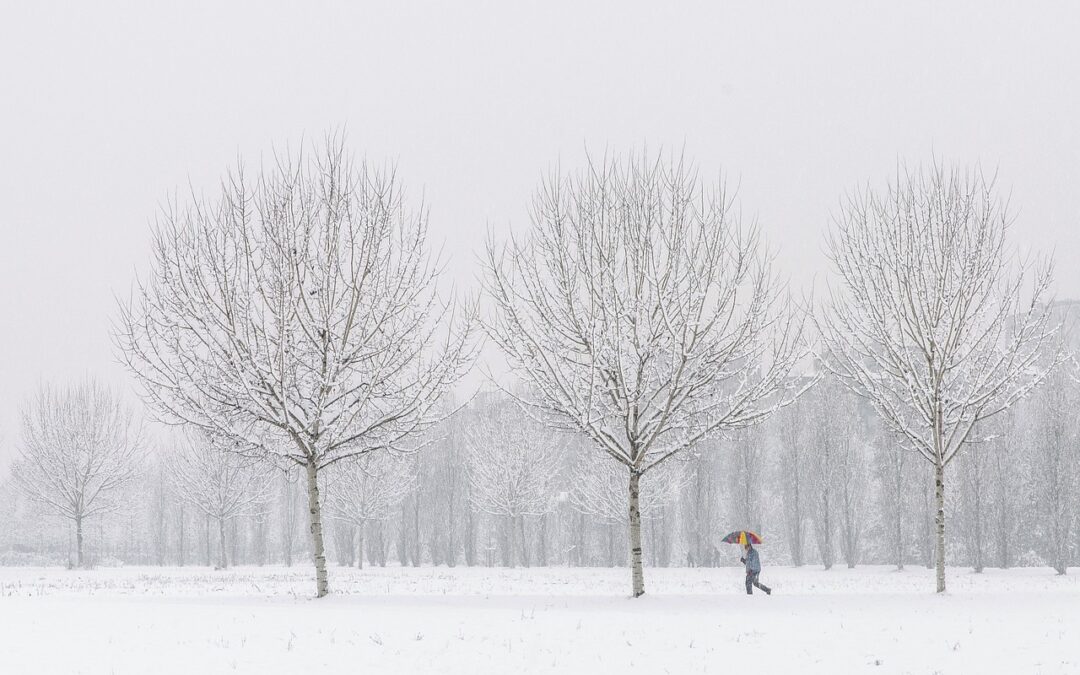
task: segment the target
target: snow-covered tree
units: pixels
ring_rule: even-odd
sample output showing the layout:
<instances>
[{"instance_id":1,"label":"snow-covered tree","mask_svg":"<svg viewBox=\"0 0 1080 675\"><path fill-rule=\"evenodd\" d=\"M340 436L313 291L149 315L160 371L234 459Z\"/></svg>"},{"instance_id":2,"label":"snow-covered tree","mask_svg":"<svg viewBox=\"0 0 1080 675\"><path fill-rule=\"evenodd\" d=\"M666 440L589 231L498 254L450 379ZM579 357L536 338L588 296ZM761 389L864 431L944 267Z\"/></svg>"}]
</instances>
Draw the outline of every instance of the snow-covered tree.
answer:
<instances>
[{"instance_id":1,"label":"snow-covered tree","mask_svg":"<svg viewBox=\"0 0 1080 675\"><path fill-rule=\"evenodd\" d=\"M465 431L468 418L463 411L449 418L433 432L437 439L425 449L422 464L430 470L424 476L437 487L431 493L431 512L433 540L433 560L437 556L449 566L456 566L460 550L464 553L465 561L470 565L474 563L473 533L474 517L468 496L469 492ZM449 397L444 403L450 409L457 406Z\"/></svg>"},{"instance_id":2,"label":"snow-covered tree","mask_svg":"<svg viewBox=\"0 0 1080 675\"><path fill-rule=\"evenodd\" d=\"M720 515L722 495L729 489L729 478L720 465L723 457L717 448L701 447L685 461L685 486L680 499L681 513L680 521L683 527L686 544L686 564L690 566L702 566L715 563L717 559L715 547L717 539L728 533L723 530L723 520ZM645 494L642 499L643 506L647 508L652 497L648 492L649 479L644 485ZM709 439L701 445L717 444L719 439ZM668 498L664 492L659 493L660 498ZM607 462L617 470L619 465Z\"/></svg>"},{"instance_id":3,"label":"snow-covered tree","mask_svg":"<svg viewBox=\"0 0 1080 675\"><path fill-rule=\"evenodd\" d=\"M42 386L22 412L22 442L18 447L19 457L11 469L15 482L29 497L45 506L49 511L73 522L76 536L76 566L84 565L84 523L86 519L117 509L120 490L135 477L143 449L142 429L116 393L94 380L87 380L78 384L65 387Z\"/></svg>"},{"instance_id":4,"label":"snow-covered tree","mask_svg":"<svg viewBox=\"0 0 1080 675\"><path fill-rule=\"evenodd\" d=\"M1025 481L1023 477L1030 469L1030 463L1025 460L1030 455L1023 451L1031 444L1017 434L1017 409L1019 405L1003 414L1002 424L1003 436L995 440L991 454L991 471L994 503L990 516L995 544L997 566L1005 569L1015 564L1021 545L1020 534L1023 530L1023 523L1020 514L1026 510L1026 496L1023 489Z\"/></svg>"},{"instance_id":5,"label":"snow-covered tree","mask_svg":"<svg viewBox=\"0 0 1080 675\"><path fill-rule=\"evenodd\" d=\"M175 444L167 456L165 462L172 487L183 501L193 506L202 514L216 523L218 532L218 569L226 569L228 565L226 538L226 523L232 519L243 516L253 516L263 511L272 494L273 478L268 468L232 446L234 440L213 436L196 428L176 437Z\"/></svg>"},{"instance_id":6,"label":"snow-covered tree","mask_svg":"<svg viewBox=\"0 0 1080 675\"><path fill-rule=\"evenodd\" d=\"M293 554L303 517L298 492L296 485L299 479L295 471L286 471L281 473L278 483L278 492L277 521L279 525L279 531L278 535L280 539L282 560L286 565L291 567L293 563Z\"/></svg>"},{"instance_id":7,"label":"snow-covered tree","mask_svg":"<svg viewBox=\"0 0 1080 675\"><path fill-rule=\"evenodd\" d=\"M482 512L502 518L505 522L506 553L509 563L513 561L511 541L517 537L521 561L528 567L530 561L525 530L525 517L530 516L544 516L554 508L557 484L560 479L566 439L549 433L522 413L512 400L499 400L470 416L465 434L467 473L470 489L469 495L473 507Z\"/></svg>"},{"instance_id":8,"label":"snow-covered tree","mask_svg":"<svg viewBox=\"0 0 1080 675\"><path fill-rule=\"evenodd\" d=\"M861 560L868 517L871 476L868 457L870 445L866 438L870 435L864 420L859 420L856 425L852 435L840 444L834 476L836 483L836 502L840 549L848 568L854 568ZM853 409L853 413L858 420L859 412Z\"/></svg>"},{"instance_id":9,"label":"snow-covered tree","mask_svg":"<svg viewBox=\"0 0 1080 675\"><path fill-rule=\"evenodd\" d=\"M1025 543L1041 553L1045 560L1060 574L1065 574L1080 536L1080 426L1077 422L1077 414L1080 409L1080 389L1064 367L1052 377L1048 385L1040 391L1037 400L1039 409L1033 415L1036 426L1032 435L1031 478L1038 526L1029 531L1037 533L1036 540Z\"/></svg>"},{"instance_id":10,"label":"snow-covered tree","mask_svg":"<svg viewBox=\"0 0 1080 675\"><path fill-rule=\"evenodd\" d=\"M907 559L911 527L910 516L913 510L912 475L912 455L895 436L884 434L875 439L873 451L876 504L877 528L879 539L888 556L899 570L903 570Z\"/></svg>"},{"instance_id":11,"label":"snow-covered tree","mask_svg":"<svg viewBox=\"0 0 1080 675\"><path fill-rule=\"evenodd\" d=\"M992 431L992 436L983 441L968 444L957 460L956 466L959 477L959 512L957 520L961 524L962 536L969 561L976 573L981 573L986 565L987 547L989 533L991 472L993 455L999 451L1001 429L997 424L1002 416L998 416L987 423L987 431Z\"/></svg>"},{"instance_id":12,"label":"snow-covered tree","mask_svg":"<svg viewBox=\"0 0 1080 675\"><path fill-rule=\"evenodd\" d=\"M436 292L439 265L426 254L427 210L408 208L395 172L355 162L333 138L322 149L305 147L299 157L284 156L252 178L242 167L227 175L217 201L197 200L167 209L154 230L154 257L149 277L139 283L134 299L122 307L116 338L124 361L142 385L147 401L166 422L189 424L234 441L238 447L256 447L276 463L297 465L306 475L310 527L318 597L328 593L318 476L325 467L373 451L393 451L412 446L417 435L437 421L434 405L472 358L472 312L456 323L452 305L439 303Z\"/></svg>"},{"instance_id":13,"label":"snow-covered tree","mask_svg":"<svg viewBox=\"0 0 1080 675\"><path fill-rule=\"evenodd\" d=\"M806 485L804 489L809 506L810 519L814 526L814 537L822 565L829 570L835 561L836 536L841 526L844 525L845 548L858 537L857 514L853 513L858 497L857 489L852 483L860 477L851 473L858 470L858 446L861 436L858 403L834 377L826 377L803 399L810 412L802 437L813 449L808 464Z\"/></svg>"},{"instance_id":14,"label":"snow-covered tree","mask_svg":"<svg viewBox=\"0 0 1080 675\"><path fill-rule=\"evenodd\" d=\"M725 477L729 488L725 492L727 504L725 511L729 522L736 524L730 529L749 529L760 533L763 529L767 492L766 470L768 454L767 437L764 428L740 430L726 435L721 442L721 447L726 458Z\"/></svg>"},{"instance_id":15,"label":"snow-covered tree","mask_svg":"<svg viewBox=\"0 0 1080 675\"><path fill-rule=\"evenodd\" d=\"M804 550L809 507L811 501L808 471L816 460L816 451L812 444L814 437L810 432L813 426L811 398L818 394L814 389L776 415L771 425L775 431L771 440L776 445L774 452L777 459L778 481L780 487L786 539L791 558L791 564L797 567L804 565Z\"/></svg>"},{"instance_id":16,"label":"snow-covered tree","mask_svg":"<svg viewBox=\"0 0 1080 675\"><path fill-rule=\"evenodd\" d=\"M623 467L628 487L629 540L633 597L643 595L640 495L641 476L697 445L705 436L758 423L798 392L787 389L789 373L801 355L801 322L789 308L761 250L756 229L741 226L723 189L705 188L683 160L668 161L644 157L625 160L606 158L574 176L556 175L542 185L531 205L532 233L503 245L488 244L486 285L497 309L486 328L529 389L523 400L558 429L583 434L593 442L590 451L601 451Z\"/></svg>"},{"instance_id":17,"label":"snow-covered tree","mask_svg":"<svg viewBox=\"0 0 1080 675\"><path fill-rule=\"evenodd\" d=\"M1030 272L1026 263L1016 263L1019 272L1011 274L1012 257L1005 246L1010 216L995 195L993 183L978 175L936 166L903 174L881 195L868 188L846 200L829 239L830 254L839 278L820 321L827 352L826 365L856 392L865 397L904 444L932 466L935 503L937 591L945 591L945 469L969 441L977 438L977 424L1019 401L1043 380L1054 361L1045 354L1055 330L1045 303L1051 276L1049 265Z\"/></svg>"},{"instance_id":18,"label":"snow-covered tree","mask_svg":"<svg viewBox=\"0 0 1080 675\"><path fill-rule=\"evenodd\" d=\"M357 566L362 567L364 556L364 530L369 522L386 520L417 485L416 464L417 457L413 455L396 455L384 452L371 453L355 459L335 465L329 474L330 478L327 493L327 504L331 517L347 523L356 529Z\"/></svg>"}]
</instances>

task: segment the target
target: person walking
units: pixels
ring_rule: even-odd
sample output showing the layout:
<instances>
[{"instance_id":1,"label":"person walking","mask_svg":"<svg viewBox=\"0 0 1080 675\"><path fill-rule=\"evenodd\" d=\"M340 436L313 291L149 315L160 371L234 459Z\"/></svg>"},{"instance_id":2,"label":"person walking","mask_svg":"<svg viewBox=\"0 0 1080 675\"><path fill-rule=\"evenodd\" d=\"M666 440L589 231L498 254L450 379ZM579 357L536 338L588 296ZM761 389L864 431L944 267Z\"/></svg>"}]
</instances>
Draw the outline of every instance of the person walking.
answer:
<instances>
[{"instance_id":1,"label":"person walking","mask_svg":"<svg viewBox=\"0 0 1080 675\"><path fill-rule=\"evenodd\" d=\"M744 557L740 558L740 562L745 563L746 577L745 585L747 594L753 594L753 587L756 587L764 591L767 595L771 595L771 589L758 581L761 569L759 553L753 547L748 539L744 545Z\"/></svg>"}]
</instances>

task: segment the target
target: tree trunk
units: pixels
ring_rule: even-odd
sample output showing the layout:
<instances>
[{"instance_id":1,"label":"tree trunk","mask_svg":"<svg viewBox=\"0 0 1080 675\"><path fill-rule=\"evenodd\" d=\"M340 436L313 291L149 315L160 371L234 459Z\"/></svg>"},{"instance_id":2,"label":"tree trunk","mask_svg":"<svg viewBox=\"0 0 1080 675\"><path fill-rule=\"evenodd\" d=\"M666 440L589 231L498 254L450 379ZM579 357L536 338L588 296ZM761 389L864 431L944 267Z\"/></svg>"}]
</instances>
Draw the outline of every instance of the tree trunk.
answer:
<instances>
[{"instance_id":1,"label":"tree trunk","mask_svg":"<svg viewBox=\"0 0 1080 675\"><path fill-rule=\"evenodd\" d=\"M316 570L317 597L325 597L328 593L328 582L321 515L321 508L318 484L317 465L311 460L306 467L308 490L309 520L313 546L313 557Z\"/></svg>"},{"instance_id":2,"label":"tree trunk","mask_svg":"<svg viewBox=\"0 0 1080 675\"><path fill-rule=\"evenodd\" d=\"M83 547L83 537L82 516L77 516L75 519L76 531L76 568L82 568L84 564Z\"/></svg>"},{"instance_id":3,"label":"tree trunk","mask_svg":"<svg viewBox=\"0 0 1080 675\"><path fill-rule=\"evenodd\" d=\"M614 529L616 525L615 522L605 523L604 527L607 533L607 566L612 568L617 566L614 550Z\"/></svg>"},{"instance_id":4,"label":"tree trunk","mask_svg":"<svg viewBox=\"0 0 1080 675\"><path fill-rule=\"evenodd\" d=\"M364 531L365 523L361 522L356 529L356 566L358 569L362 569L364 564Z\"/></svg>"},{"instance_id":5,"label":"tree trunk","mask_svg":"<svg viewBox=\"0 0 1080 675\"><path fill-rule=\"evenodd\" d=\"M212 567L211 548L211 518L208 514L205 518L205 559L207 567Z\"/></svg>"},{"instance_id":6,"label":"tree trunk","mask_svg":"<svg viewBox=\"0 0 1080 675\"><path fill-rule=\"evenodd\" d=\"M502 520L501 543L501 550L503 566L512 569L515 565L515 559L513 547L514 535L514 517L509 515Z\"/></svg>"},{"instance_id":7,"label":"tree trunk","mask_svg":"<svg viewBox=\"0 0 1080 675\"><path fill-rule=\"evenodd\" d=\"M547 514L542 514L540 518L538 537L538 564L543 567L548 566L547 547Z\"/></svg>"},{"instance_id":8,"label":"tree trunk","mask_svg":"<svg viewBox=\"0 0 1080 675\"><path fill-rule=\"evenodd\" d=\"M895 515L895 519L894 523L895 529L895 552L897 571L904 571L904 545L903 538L902 515L899 507Z\"/></svg>"},{"instance_id":9,"label":"tree trunk","mask_svg":"<svg viewBox=\"0 0 1080 675\"><path fill-rule=\"evenodd\" d=\"M475 527L474 513L470 505L466 502L465 510L464 554L467 567L471 567L477 564L476 554Z\"/></svg>"},{"instance_id":10,"label":"tree trunk","mask_svg":"<svg viewBox=\"0 0 1080 675\"><path fill-rule=\"evenodd\" d=\"M633 597L637 598L644 594L641 535L641 517L639 503L640 489L639 485L641 474L635 470L631 470L629 485L629 536L631 560Z\"/></svg>"},{"instance_id":11,"label":"tree trunk","mask_svg":"<svg viewBox=\"0 0 1080 675\"><path fill-rule=\"evenodd\" d=\"M527 568L530 567L530 561L528 545L526 534L524 516L521 514L517 515L518 521L518 529L520 540L520 547L522 566Z\"/></svg>"},{"instance_id":12,"label":"tree trunk","mask_svg":"<svg viewBox=\"0 0 1080 675\"><path fill-rule=\"evenodd\" d=\"M379 566L385 568L387 564L388 552L389 546L385 538L384 533L386 526L386 521L378 521L375 527L375 534L373 537L373 545Z\"/></svg>"},{"instance_id":13,"label":"tree trunk","mask_svg":"<svg viewBox=\"0 0 1080 675\"><path fill-rule=\"evenodd\" d=\"M268 529L264 513L259 513L255 519L255 543L257 560L257 564L261 567L267 563L268 539Z\"/></svg>"},{"instance_id":14,"label":"tree trunk","mask_svg":"<svg viewBox=\"0 0 1080 675\"><path fill-rule=\"evenodd\" d=\"M227 568L226 541L225 517L218 517L219 541L219 557L218 568L223 570Z\"/></svg>"},{"instance_id":15,"label":"tree trunk","mask_svg":"<svg viewBox=\"0 0 1080 675\"><path fill-rule=\"evenodd\" d=\"M586 534L586 521L584 513L578 513L577 543L576 552L579 567L585 567L587 563Z\"/></svg>"},{"instance_id":16,"label":"tree trunk","mask_svg":"<svg viewBox=\"0 0 1080 675\"><path fill-rule=\"evenodd\" d=\"M180 505L179 512L178 535L178 566L183 567L185 563L185 541L184 537L185 531L185 521L183 504Z\"/></svg>"},{"instance_id":17,"label":"tree trunk","mask_svg":"<svg viewBox=\"0 0 1080 675\"><path fill-rule=\"evenodd\" d=\"M1006 501L1007 497L1006 480L999 471L998 518L997 536L998 550L998 566L1003 569L1007 569L1010 565L1010 553L1009 544L1011 531L1008 525L1009 514Z\"/></svg>"},{"instance_id":18,"label":"tree trunk","mask_svg":"<svg viewBox=\"0 0 1080 675\"><path fill-rule=\"evenodd\" d=\"M891 452L896 453L889 458L892 463L890 467L891 486L894 490L894 514L895 550L896 563L898 572L904 570L905 547L903 533L903 514L905 509L904 498L905 494L904 487L904 462L906 457L902 449L893 447Z\"/></svg>"},{"instance_id":19,"label":"tree trunk","mask_svg":"<svg viewBox=\"0 0 1080 675\"><path fill-rule=\"evenodd\" d=\"M946 591L945 576L945 504L944 469L943 462L939 460L935 464L935 490L936 510L935 514L936 536L936 568L937 592L942 593Z\"/></svg>"},{"instance_id":20,"label":"tree trunk","mask_svg":"<svg viewBox=\"0 0 1080 675\"><path fill-rule=\"evenodd\" d=\"M444 557L449 568L456 567L456 551L457 543L455 539L455 525L456 519L455 517L456 507L455 497L456 479L449 489L448 504L446 512L447 519Z\"/></svg>"},{"instance_id":21,"label":"tree trunk","mask_svg":"<svg viewBox=\"0 0 1080 675\"><path fill-rule=\"evenodd\" d=\"M295 527L296 513L295 502L293 494L293 484L290 477L286 476L284 480L283 491L283 506L282 529L283 550L286 567L291 567L293 564L293 546L295 534Z\"/></svg>"},{"instance_id":22,"label":"tree trunk","mask_svg":"<svg viewBox=\"0 0 1080 675\"><path fill-rule=\"evenodd\" d=\"M408 529L407 525L408 519L408 499L402 501L401 506L401 514L397 545L398 558L400 566L404 567L408 565L408 544L407 546Z\"/></svg>"},{"instance_id":23,"label":"tree trunk","mask_svg":"<svg viewBox=\"0 0 1080 675\"><path fill-rule=\"evenodd\" d=\"M984 568L983 553L982 511L981 488L981 480L977 474L976 479L975 493L974 522L975 553L974 570L977 573L982 573ZM977 466L975 470L980 470Z\"/></svg>"},{"instance_id":24,"label":"tree trunk","mask_svg":"<svg viewBox=\"0 0 1080 675\"><path fill-rule=\"evenodd\" d=\"M412 515L413 519L412 528L412 543L413 547L411 555L412 559L412 566L420 567L422 559L420 516L421 510L420 491L418 490L414 493L413 510Z\"/></svg>"},{"instance_id":25,"label":"tree trunk","mask_svg":"<svg viewBox=\"0 0 1080 675\"><path fill-rule=\"evenodd\" d=\"M231 532L231 537L230 556L234 564L241 560L241 557L239 543L241 539L236 518L232 518L229 523L229 528Z\"/></svg>"},{"instance_id":26,"label":"tree trunk","mask_svg":"<svg viewBox=\"0 0 1080 675\"><path fill-rule=\"evenodd\" d=\"M822 526L820 548L823 566L826 571L831 569L834 561L834 556L832 534L831 507L827 491L822 497L823 502L822 505L823 513L821 518Z\"/></svg>"}]
</instances>

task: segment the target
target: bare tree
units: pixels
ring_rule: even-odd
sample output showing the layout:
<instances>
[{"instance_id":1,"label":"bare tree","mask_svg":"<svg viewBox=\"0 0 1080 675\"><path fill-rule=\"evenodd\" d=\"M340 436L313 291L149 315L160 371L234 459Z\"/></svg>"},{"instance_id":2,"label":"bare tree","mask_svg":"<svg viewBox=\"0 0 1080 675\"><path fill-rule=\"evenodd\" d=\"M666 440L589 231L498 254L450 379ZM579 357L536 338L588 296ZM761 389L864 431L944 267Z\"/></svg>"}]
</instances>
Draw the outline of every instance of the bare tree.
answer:
<instances>
[{"instance_id":1,"label":"bare tree","mask_svg":"<svg viewBox=\"0 0 1080 675\"><path fill-rule=\"evenodd\" d=\"M840 280L821 319L828 367L856 392L867 398L888 426L934 469L937 592L945 591L945 469L975 433L978 423L1011 406L1041 382L1052 365L1044 352L1056 329L1044 304L1051 279L1050 266L1039 268L1029 280L1029 265L1018 262L1019 272L1011 278L1005 240L1009 222L1008 212L995 196L992 180L936 166L902 175L882 195L868 189L847 199L829 239L830 253ZM1029 299L1021 299L1027 283L1031 283Z\"/></svg>"},{"instance_id":2,"label":"bare tree","mask_svg":"<svg viewBox=\"0 0 1080 675\"><path fill-rule=\"evenodd\" d=\"M1038 516L1038 542L1033 545L1061 576L1066 573L1076 542L1074 538L1080 526L1080 433L1075 419L1080 403L1076 385L1064 368L1054 375L1049 385L1041 391L1038 400L1040 409L1034 414L1038 424L1033 435L1033 452L1031 457L1034 500Z\"/></svg>"},{"instance_id":3,"label":"bare tree","mask_svg":"<svg viewBox=\"0 0 1080 675\"><path fill-rule=\"evenodd\" d=\"M853 525L853 518L842 519L840 513L846 506L849 517L852 504L843 502L842 497L850 501L856 494L849 482L845 490L841 490L842 471L852 469L859 436L857 402L834 377L825 377L804 400L809 410L809 419L801 437L813 445L812 457L808 464L805 491L809 498L811 519L814 524L815 537L821 561L826 570L830 569L835 561L836 531L842 520L849 526ZM845 532L850 536L856 533L850 526Z\"/></svg>"},{"instance_id":4,"label":"bare tree","mask_svg":"<svg viewBox=\"0 0 1080 675\"><path fill-rule=\"evenodd\" d=\"M294 487L298 479L294 471L286 471L281 474L279 485L278 508L280 528L279 534L282 548L281 553L285 564L291 568L293 561L293 554L301 518L299 501Z\"/></svg>"},{"instance_id":5,"label":"bare tree","mask_svg":"<svg viewBox=\"0 0 1080 675\"><path fill-rule=\"evenodd\" d=\"M330 473L330 484L327 491L327 504L331 517L352 525L356 530L357 567L363 567L364 551L364 530L369 522L386 520L407 495L417 488L416 456L412 455L397 456L384 452L370 454L336 465Z\"/></svg>"},{"instance_id":6,"label":"bare tree","mask_svg":"<svg viewBox=\"0 0 1080 675\"><path fill-rule=\"evenodd\" d=\"M726 512L730 522L739 523L738 527L761 532L763 523L766 497L764 488L765 462L767 449L764 428L740 430L726 436L722 445L726 448L727 472L731 486L726 492L728 498Z\"/></svg>"},{"instance_id":7,"label":"bare tree","mask_svg":"<svg viewBox=\"0 0 1080 675\"><path fill-rule=\"evenodd\" d=\"M142 384L147 401L166 422L190 424L235 441L239 447L255 447L276 462L297 465L305 472L318 597L328 593L318 476L326 466L376 450L398 451L413 446L417 434L437 421L435 402L462 373L472 356L472 313L455 323L451 304L441 305L435 293L439 267L426 254L427 210L408 210L395 172L355 163L333 138L324 147L281 158L251 181L241 167L227 176L217 202L197 201L167 210L155 228L154 259L149 278L138 284L135 300L122 306L116 336L124 362Z\"/></svg>"},{"instance_id":8,"label":"bare tree","mask_svg":"<svg viewBox=\"0 0 1080 675\"><path fill-rule=\"evenodd\" d=\"M544 516L555 508L556 486L560 476L566 440L549 434L523 414L511 400L500 400L474 412L465 434L467 471L471 503L477 510L504 519L506 559L512 564L514 547L511 543L517 538L520 559L526 567L530 564L524 519L529 516Z\"/></svg>"},{"instance_id":9,"label":"bare tree","mask_svg":"<svg viewBox=\"0 0 1080 675\"><path fill-rule=\"evenodd\" d=\"M167 471L177 495L208 518L216 522L218 530L218 569L226 569L228 565L226 538L226 523L236 517L257 515L263 511L270 497L273 484L272 477L266 466L262 466L239 450L230 446L236 442L230 439L216 438L196 428L181 436L166 459Z\"/></svg>"},{"instance_id":10,"label":"bare tree","mask_svg":"<svg viewBox=\"0 0 1080 675\"><path fill-rule=\"evenodd\" d=\"M431 469L430 477L439 486L434 495L433 517L434 521L433 530L437 533L445 561L450 568L457 564L459 548L466 552L466 560L471 562L470 543L471 538L470 523L472 510L468 498L468 476L464 432L464 417L460 412L446 421L438 430L438 441L425 451L425 461Z\"/></svg>"},{"instance_id":11,"label":"bare tree","mask_svg":"<svg viewBox=\"0 0 1080 675\"><path fill-rule=\"evenodd\" d=\"M853 435L840 444L835 474L837 498L838 522L840 533L840 548L848 568L854 568L861 558L862 546L867 518L869 485L871 481L867 458L869 442L865 440L869 434L865 424L860 423L855 427ZM858 410L853 413L858 417Z\"/></svg>"},{"instance_id":12,"label":"bare tree","mask_svg":"<svg viewBox=\"0 0 1080 675\"><path fill-rule=\"evenodd\" d=\"M879 532L898 570L903 571L907 557L910 523L905 516L911 512L910 473L910 453L895 439L883 436L876 441L874 449L877 513L879 520Z\"/></svg>"},{"instance_id":13,"label":"bare tree","mask_svg":"<svg viewBox=\"0 0 1080 675\"><path fill-rule=\"evenodd\" d=\"M686 489L681 498L682 514L680 520L683 526L686 546L686 565L691 566L704 566L716 562L715 542L727 532L718 532L724 526L719 516L720 504L719 496L726 491L726 482L730 479L719 465L722 454L714 449L699 448L685 461ZM642 489L646 494L642 495L643 514L653 499L648 493L648 480ZM701 445L716 444L718 439L709 439ZM607 461L613 469L618 470L619 465ZM593 454L604 460L597 452Z\"/></svg>"},{"instance_id":14,"label":"bare tree","mask_svg":"<svg viewBox=\"0 0 1080 675\"><path fill-rule=\"evenodd\" d=\"M969 560L975 572L980 573L984 571L991 511L989 507L989 486L992 466L991 458L995 450L994 445L998 443L1000 429L995 424L993 436L982 442L970 443L957 460L957 469L959 473L959 498L960 516L958 520L962 523L963 537ZM987 424L1001 421L1000 416Z\"/></svg>"},{"instance_id":15,"label":"bare tree","mask_svg":"<svg viewBox=\"0 0 1080 675\"><path fill-rule=\"evenodd\" d=\"M134 419L131 411L123 406L119 396L94 380L88 380L79 384L61 388L43 386L22 412L22 442L18 449L20 456L11 469L17 485L32 499L40 503L53 513L72 521L76 535L76 566L84 565L84 520L117 509L117 496L122 488L135 477L142 452L142 428Z\"/></svg>"},{"instance_id":16,"label":"bare tree","mask_svg":"<svg viewBox=\"0 0 1080 675\"><path fill-rule=\"evenodd\" d=\"M693 447L707 435L755 424L798 392L786 389L789 373L801 354L801 323L787 307L765 257L760 254L756 229L741 227L723 189L706 189L682 160L603 159L576 176L555 175L543 183L531 206L532 234L503 246L488 244L486 285L497 309L487 332L506 354L510 366L531 388L524 401L558 428L586 435L596 448L624 467L628 483L629 540L633 596L644 594L641 539L640 479L648 472Z\"/></svg>"},{"instance_id":17,"label":"bare tree","mask_svg":"<svg viewBox=\"0 0 1080 675\"><path fill-rule=\"evenodd\" d=\"M811 498L808 472L814 457L814 449L811 444L813 437L809 432L816 420L810 419L813 413L809 400L817 392L811 391L777 415L774 419L776 431L774 438L780 444L777 450L779 479L782 490L783 512L791 563L798 568L804 564L805 525L808 518L808 509Z\"/></svg>"}]
</instances>

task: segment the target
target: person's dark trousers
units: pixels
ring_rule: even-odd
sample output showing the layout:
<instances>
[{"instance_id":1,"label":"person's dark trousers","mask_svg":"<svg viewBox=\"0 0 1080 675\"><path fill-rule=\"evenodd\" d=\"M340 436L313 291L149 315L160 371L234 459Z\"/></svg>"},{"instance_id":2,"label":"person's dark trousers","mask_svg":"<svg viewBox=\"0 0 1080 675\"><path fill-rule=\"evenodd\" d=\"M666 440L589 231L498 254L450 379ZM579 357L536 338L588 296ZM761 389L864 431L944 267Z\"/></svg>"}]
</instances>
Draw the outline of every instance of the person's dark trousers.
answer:
<instances>
[{"instance_id":1,"label":"person's dark trousers","mask_svg":"<svg viewBox=\"0 0 1080 675\"><path fill-rule=\"evenodd\" d=\"M752 594L752 587L756 587L770 595L772 590L768 587L763 585L758 581L759 573L748 573L746 575L746 590L747 594Z\"/></svg>"}]
</instances>

